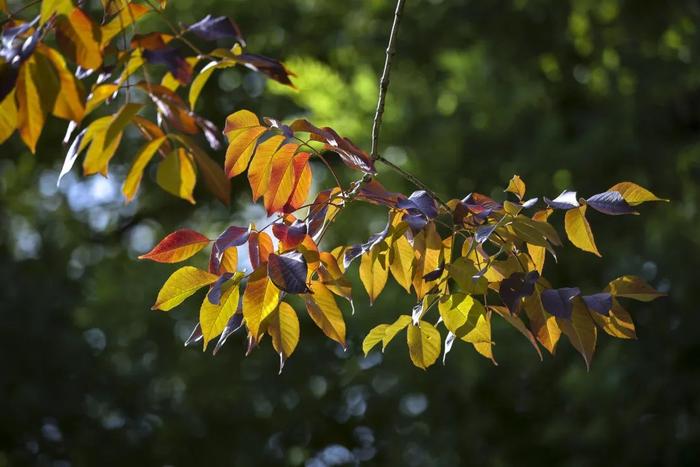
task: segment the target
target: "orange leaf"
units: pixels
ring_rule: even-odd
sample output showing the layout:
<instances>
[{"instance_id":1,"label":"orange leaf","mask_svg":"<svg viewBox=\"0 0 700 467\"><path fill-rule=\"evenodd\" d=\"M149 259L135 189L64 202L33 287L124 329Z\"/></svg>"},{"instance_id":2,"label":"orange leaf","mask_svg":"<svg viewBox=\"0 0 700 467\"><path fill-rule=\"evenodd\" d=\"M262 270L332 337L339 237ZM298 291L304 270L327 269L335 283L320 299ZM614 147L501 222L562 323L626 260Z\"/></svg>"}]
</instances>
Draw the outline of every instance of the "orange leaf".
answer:
<instances>
[{"instance_id":1,"label":"orange leaf","mask_svg":"<svg viewBox=\"0 0 700 467\"><path fill-rule=\"evenodd\" d=\"M285 138L278 135L270 138L259 145L251 162L248 172L248 178L251 188L253 201L257 201L267 189L269 185L272 160ZM295 150L297 145L285 145L294 147Z\"/></svg>"},{"instance_id":2,"label":"orange leaf","mask_svg":"<svg viewBox=\"0 0 700 467\"><path fill-rule=\"evenodd\" d=\"M165 263L174 263L182 261L189 258L204 248L210 241L207 237L191 229L180 229L168 235L150 251L143 255L139 256L139 259L147 259L158 262Z\"/></svg>"},{"instance_id":3,"label":"orange leaf","mask_svg":"<svg viewBox=\"0 0 700 467\"><path fill-rule=\"evenodd\" d=\"M97 69L101 66L103 61L100 43L100 30L93 20L84 12L80 8L76 8L66 17L60 17L57 23L57 28L56 37L61 50L81 67L88 70L93 70Z\"/></svg>"},{"instance_id":4,"label":"orange leaf","mask_svg":"<svg viewBox=\"0 0 700 467\"><path fill-rule=\"evenodd\" d=\"M291 195L284 208L284 212L292 212L297 210L306 203L308 196L312 180L312 173L310 164L308 162L310 155L309 153L302 152L296 154L293 161L294 177L294 187Z\"/></svg>"},{"instance_id":5,"label":"orange leaf","mask_svg":"<svg viewBox=\"0 0 700 467\"><path fill-rule=\"evenodd\" d=\"M281 211L284 206L291 195L294 187L294 174L293 161L294 153L290 150L285 151L279 150L272 159L270 170L270 179L268 187L264 193L264 204L269 216L273 213ZM289 147L296 149L296 145L285 145L282 149Z\"/></svg>"},{"instance_id":6,"label":"orange leaf","mask_svg":"<svg viewBox=\"0 0 700 467\"><path fill-rule=\"evenodd\" d=\"M245 171L249 163L254 151L258 140L266 130L264 127L258 126L257 127L247 128L229 133L228 136L230 143L226 151L225 164L224 169L229 178L231 178Z\"/></svg>"}]
</instances>

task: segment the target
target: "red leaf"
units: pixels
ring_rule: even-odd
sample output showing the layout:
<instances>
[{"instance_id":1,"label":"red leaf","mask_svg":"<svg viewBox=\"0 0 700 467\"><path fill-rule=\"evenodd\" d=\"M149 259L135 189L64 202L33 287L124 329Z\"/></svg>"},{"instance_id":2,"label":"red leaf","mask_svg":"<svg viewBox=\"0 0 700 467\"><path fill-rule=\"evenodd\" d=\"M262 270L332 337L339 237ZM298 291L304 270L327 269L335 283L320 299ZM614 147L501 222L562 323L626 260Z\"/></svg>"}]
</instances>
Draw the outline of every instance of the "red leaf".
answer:
<instances>
[{"instance_id":1,"label":"red leaf","mask_svg":"<svg viewBox=\"0 0 700 467\"><path fill-rule=\"evenodd\" d=\"M148 259L162 263L174 263L182 261L192 256L204 248L210 241L207 237L195 231L188 229L182 229L172 233L167 236L149 252L143 255L139 256L139 259Z\"/></svg>"}]
</instances>

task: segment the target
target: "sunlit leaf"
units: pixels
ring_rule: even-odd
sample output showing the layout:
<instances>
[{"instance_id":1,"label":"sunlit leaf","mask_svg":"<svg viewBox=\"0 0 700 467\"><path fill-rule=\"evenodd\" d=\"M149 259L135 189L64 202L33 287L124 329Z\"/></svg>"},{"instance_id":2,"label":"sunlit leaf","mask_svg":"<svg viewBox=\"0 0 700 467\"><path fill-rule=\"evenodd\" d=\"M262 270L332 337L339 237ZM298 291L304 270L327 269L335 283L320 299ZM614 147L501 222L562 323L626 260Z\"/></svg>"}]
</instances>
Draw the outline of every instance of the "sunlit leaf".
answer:
<instances>
[{"instance_id":1,"label":"sunlit leaf","mask_svg":"<svg viewBox=\"0 0 700 467\"><path fill-rule=\"evenodd\" d=\"M383 340L385 332L389 325L387 324L380 324L369 331L362 344L362 349L365 356L367 356L370 350Z\"/></svg>"},{"instance_id":2,"label":"sunlit leaf","mask_svg":"<svg viewBox=\"0 0 700 467\"><path fill-rule=\"evenodd\" d=\"M300 331L299 323L297 315L293 308L287 302L281 302L276 310L270 315L267 331L271 335L273 347L280 357L280 374L285 362L294 351L299 341Z\"/></svg>"},{"instance_id":3,"label":"sunlit leaf","mask_svg":"<svg viewBox=\"0 0 700 467\"><path fill-rule=\"evenodd\" d=\"M33 154L36 149L36 145L43 129L47 114L52 110L60 87L58 78L49 61L43 55L34 54L20 67L17 79L15 93L18 105L17 126L20 135L23 141Z\"/></svg>"},{"instance_id":4,"label":"sunlit leaf","mask_svg":"<svg viewBox=\"0 0 700 467\"><path fill-rule=\"evenodd\" d=\"M585 361L587 369L589 369L595 348L597 336L597 329L587 309L581 300L575 299L573 306L573 312L570 319L564 319L558 318L557 321L562 331L569 339L574 348L581 354Z\"/></svg>"},{"instance_id":5,"label":"sunlit leaf","mask_svg":"<svg viewBox=\"0 0 700 467\"><path fill-rule=\"evenodd\" d=\"M342 313L338 306L332 293L321 283L317 281L312 281L309 287L312 293L305 295L305 301L307 310L311 318L327 337L339 343L345 349L347 348L346 339L346 328Z\"/></svg>"},{"instance_id":6,"label":"sunlit leaf","mask_svg":"<svg viewBox=\"0 0 700 467\"><path fill-rule=\"evenodd\" d=\"M272 173L273 161L282 160L281 169L278 164L278 170L286 171L285 167L290 169L291 158L298 148L298 144L285 144L277 149L278 145L284 138L281 136L274 136L259 145L251 162L248 172L248 178L252 191L253 200L255 201L264 195L269 201L265 203L268 208L273 207L268 194L272 192L275 188L271 183L279 183L280 180L272 180ZM287 196L282 199L280 209L284 204L291 193L293 178L293 172L290 170L286 172L288 176L285 180L284 185L284 191Z\"/></svg>"},{"instance_id":7,"label":"sunlit leaf","mask_svg":"<svg viewBox=\"0 0 700 467\"><path fill-rule=\"evenodd\" d=\"M302 206L306 204L311 186L312 178L312 173L311 166L308 162L310 154L303 152L294 155L293 162L293 172L294 180L292 193L284 206L284 212L294 212Z\"/></svg>"},{"instance_id":8,"label":"sunlit leaf","mask_svg":"<svg viewBox=\"0 0 700 467\"><path fill-rule=\"evenodd\" d=\"M389 254L390 270L395 280L405 289L407 293L410 293L413 279L413 272L414 250L407 238L403 234L393 238Z\"/></svg>"},{"instance_id":9,"label":"sunlit leaf","mask_svg":"<svg viewBox=\"0 0 700 467\"><path fill-rule=\"evenodd\" d=\"M85 114L89 114L105 101L113 97L118 90L120 86L110 83L104 83L93 88L92 91L88 97L85 109Z\"/></svg>"},{"instance_id":10,"label":"sunlit leaf","mask_svg":"<svg viewBox=\"0 0 700 467\"><path fill-rule=\"evenodd\" d=\"M598 326L602 328L606 333L614 337L625 339L636 339L635 325L628 311L621 306L617 300L613 299L611 308L607 316L596 313L591 313L591 316Z\"/></svg>"},{"instance_id":11,"label":"sunlit leaf","mask_svg":"<svg viewBox=\"0 0 700 467\"><path fill-rule=\"evenodd\" d=\"M41 2L40 15L40 20L39 24L41 25L47 22L52 16L65 15L71 12L73 8L72 0L44 0Z\"/></svg>"},{"instance_id":12,"label":"sunlit leaf","mask_svg":"<svg viewBox=\"0 0 700 467\"><path fill-rule=\"evenodd\" d=\"M281 150L274 154L270 167L270 175L269 184L263 195L264 205L269 215L273 213L282 211L283 208L292 194L294 186L294 171L293 164L294 152L290 150L285 151Z\"/></svg>"},{"instance_id":13,"label":"sunlit leaf","mask_svg":"<svg viewBox=\"0 0 700 467\"><path fill-rule=\"evenodd\" d=\"M590 197L586 200L586 204L599 212L610 215L638 214L625 200L619 192L615 191L609 191L597 194Z\"/></svg>"},{"instance_id":14,"label":"sunlit leaf","mask_svg":"<svg viewBox=\"0 0 700 467\"><path fill-rule=\"evenodd\" d=\"M217 69L232 67L236 65L236 63L231 61L223 61L219 62L211 62L203 67L191 82L188 97L188 101L191 109L195 108L196 103L203 88L212 74Z\"/></svg>"},{"instance_id":15,"label":"sunlit leaf","mask_svg":"<svg viewBox=\"0 0 700 467\"><path fill-rule=\"evenodd\" d=\"M649 302L657 298L667 295L657 291L642 279L636 276L627 275L618 278L609 283L607 290L615 297L623 297L645 302Z\"/></svg>"},{"instance_id":16,"label":"sunlit leaf","mask_svg":"<svg viewBox=\"0 0 700 467\"><path fill-rule=\"evenodd\" d=\"M526 189L526 185L524 181L518 175L514 175L509 182L508 186L505 191L510 192L516 195L521 202L525 195Z\"/></svg>"},{"instance_id":17,"label":"sunlit leaf","mask_svg":"<svg viewBox=\"0 0 700 467\"><path fill-rule=\"evenodd\" d=\"M525 309L528 319L530 328L540 344L552 354L554 353L561 334L561 331L554 316L544 310L539 293L535 293L525 299Z\"/></svg>"},{"instance_id":18,"label":"sunlit leaf","mask_svg":"<svg viewBox=\"0 0 700 467\"><path fill-rule=\"evenodd\" d=\"M260 267L250 276L243 296L243 316L251 337L256 342L259 340L261 323L277 308L280 300L280 290L268 279L266 267Z\"/></svg>"},{"instance_id":19,"label":"sunlit leaf","mask_svg":"<svg viewBox=\"0 0 700 467\"><path fill-rule=\"evenodd\" d=\"M270 254L273 252L274 248L271 237L266 232L251 232L248 242L249 259L253 269L257 269L259 265L267 262Z\"/></svg>"},{"instance_id":20,"label":"sunlit leaf","mask_svg":"<svg viewBox=\"0 0 700 467\"><path fill-rule=\"evenodd\" d=\"M214 283L219 277L203 270L190 266L184 266L173 273L166 281L159 293L155 303L152 308L164 311L168 311L180 304L187 298L204 286Z\"/></svg>"},{"instance_id":21,"label":"sunlit leaf","mask_svg":"<svg viewBox=\"0 0 700 467\"><path fill-rule=\"evenodd\" d=\"M123 185L122 191L126 199L127 203L131 202L135 196L140 184L143 174L144 169L148 163L156 153L166 139L165 137L160 137L149 142L141 148L136 156Z\"/></svg>"},{"instance_id":22,"label":"sunlit leaf","mask_svg":"<svg viewBox=\"0 0 700 467\"><path fill-rule=\"evenodd\" d=\"M225 164L225 172L230 178L244 172L248 166L259 138L267 129L261 125L257 116L251 112L246 110L241 110L227 117L224 133L227 137L229 142L229 146L226 153ZM258 148L258 154L262 150L264 153L264 157L271 157L285 138L278 136L269 139Z\"/></svg>"},{"instance_id":23,"label":"sunlit leaf","mask_svg":"<svg viewBox=\"0 0 700 467\"><path fill-rule=\"evenodd\" d=\"M162 240L150 251L143 255L139 256L139 259L147 259L158 262L165 263L175 263L188 259L208 245L210 241L207 237L191 229L180 229L168 235Z\"/></svg>"},{"instance_id":24,"label":"sunlit leaf","mask_svg":"<svg viewBox=\"0 0 700 467\"><path fill-rule=\"evenodd\" d=\"M14 90L4 98L0 103L0 144L4 143L13 133L17 127L18 119L18 113L15 98L15 92Z\"/></svg>"},{"instance_id":25,"label":"sunlit leaf","mask_svg":"<svg viewBox=\"0 0 700 467\"><path fill-rule=\"evenodd\" d=\"M459 338L469 343L491 342L491 329L490 320L487 319L487 312L481 303L476 300L470 295L459 293L455 293L442 298L438 304L438 308L443 321L447 329L452 332Z\"/></svg>"},{"instance_id":26,"label":"sunlit leaf","mask_svg":"<svg viewBox=\"0 0 700 467\"><path fill-rule=\"evenodd\" d=\"M408 315L400 315L395 322L387 326L385 330L384 336L382 339L382 353L388 345L398 333L409 325L412 321L412 317Z\"/></svg>"},{"instance_id":27,"label":"sunlit leaf","mask_svg":"<svg viewBox=\"0 0 700 467\"><path fill-rule=\"evenodd\" d=\"M231 188L229 179L224 173L220 164L214 160L198 145L189 137L181 134L179 138L185 145L188 151L193 157L202 176L206 188L219 200L226 205L230 205L230 196Z\"/></svg>"},{"instance_id":28,"label":"sunlit leaf","mask_svg":"<svg viewBox=\"0 0 700 467\"><path fill-rule=\"evenodd\" d=\"M359 271L360 278L363 285L369 296L371 306L383 290L386 284L388 276L387 253L379 250L382 244L378 244L368 252L362 255Z\"/></svg>"},{"instance_id":29,"label":"sunlit leaf","mask_svg":"<svg viewBox=\"0 0 700 467\"><path fill-rule=\"evenodd\" d=\"M207 344L222 333L229 321L236 311L238 307L240 293L237 279L228 289L224 291L219 303L217 304L212 304L206 295L200 309L199 318L204 341L204 349L206 350Z\"/></svg>"},{"instance_id":30,"label":"sunlit leaf","mask_svg":"<svg viewBox=\"0 0 700 467\"><path fill-rule=\"evenodd\" d=\"M191 158L183 148L177 148L166 156L159 164L156 175L156 181L164 190L193 204L196 204L193 196L193 192L196 181L196 171L194 163Z\"/></svg>"},{"instance_id":31,"label":"sunlit leaf","mask_svg":"<svg viewBox=\"0 0 700 467\"><path fill-rule=\"evenodd\" d=\"M118 13L105 25L101 27L101 45L105 46L115 37L121 32L150 11L150 9L146 6L141 4L128 2L125 7L120 9Z\"/></svg>"},{"instance_id":32,"label":"sunlit leaf","mask_svg":"<svg viewBox=\"0 0 700 467\"><path fill-rule=\"evenodd\" d=\"M434 224L432 222L414 238L415 261L414 266L413 286L417 296L420 299L424 297L434 284L423 279L424 276L437 268L439 264L442 245L442 240L436 229Z\"/></svg>"},{"instance_id":33,"label":"sunlit leaf","mask_svg":"<svg viewBox=\"0 0 700 467\"><path fill-rule=\"evenodd\" d=\"M56 36L60 48L67 56L81 67L87 70L96 70L102 65L103 59L100 42L101 40L101 34L98 26L84 11L79 8L74 8L67 17L61 18L57 21Z\"/></svg>"},{"instance_id":34,"label":"sunlit leaf","mask_svg":"<svg viewBox=\"0 0 700 467\"><path fill-rule=\"evenodd\" d=\"M410 358L414 365L425 370L437 361L441 351L441 338L439 333L433 325L426 321L422 321L417 325L409 325L407 332L407 340Z\"/></svg>"},{"instance_id":35,"label":"sunlit leaf","mask_svg":"<svg viewBox=\"0 0 700 467\"><path fill-rule=\"evenodd\" d=\"M54 49L44 46L42 43L36 50L46 57L51 63L58 77L59 81L60 90L57 94L52 111L55 116L77 122L81 121L85 113L84 100L84 93L82 84L68 68L63 56Z\"/></svg>"},{"instance_id":36,"label":"sunlit leaf","mask_svg":"<svg viewBox=\"0 0 700 467\"><path fill-rule=\"evenodd\" d=\"M557 197L553 200L551 200L546 197L543 198L546 204L550 207L556 209L568 210L580 206L577 196L576 192L572 191L565 190Z\"/></svg>"},{"instance_id":37,"label":"sunlit leaf","mask_svg":"<svg viewBox=\"0 0 700 467\"><path fill-rule=\"evenodd\" d=\"M585 217L586 209L586 204L579 207L567 210L565 217L565 229L568 237L571 242L580 249L594 254L600 257L601 255L597 249L591 229L589 224Z\"/></svg>"},{"instance_id":38,"label":"sunlit leaf","mask_svg":"<svg viewBox=\"0 0 700 467\"><path fill-rule=\"evenodd\" d=\"M619 192L627 203L632 206L635 206L645 202L654 201L667 201L669 200L660 198L648 190L632 182L621 182L609 188L609 191L614 191Z\"/></svg>"}]
</instances>

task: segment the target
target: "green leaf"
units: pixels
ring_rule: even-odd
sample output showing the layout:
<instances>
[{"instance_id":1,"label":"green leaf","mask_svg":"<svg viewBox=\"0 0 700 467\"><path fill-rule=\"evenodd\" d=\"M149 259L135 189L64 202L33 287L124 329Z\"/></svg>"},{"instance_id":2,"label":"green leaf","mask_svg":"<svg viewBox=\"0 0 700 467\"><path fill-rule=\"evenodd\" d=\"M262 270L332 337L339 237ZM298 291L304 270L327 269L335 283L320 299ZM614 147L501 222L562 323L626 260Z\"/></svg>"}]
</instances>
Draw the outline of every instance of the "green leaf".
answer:
<instances>
[{"instance_id":1,"label":"green leaf","mask_svg":"<svg viewBox=\"0 0 700 467\"><path fill-rule=\"evenodd\" d=\"M438 306L439 312L447 329L453 333L459 338L467 342L474 343L480 343L491 342L491 326L485 309L482 304L469 295L461 293L456 293L440 299Z\"/></svg>"}]
</instances>

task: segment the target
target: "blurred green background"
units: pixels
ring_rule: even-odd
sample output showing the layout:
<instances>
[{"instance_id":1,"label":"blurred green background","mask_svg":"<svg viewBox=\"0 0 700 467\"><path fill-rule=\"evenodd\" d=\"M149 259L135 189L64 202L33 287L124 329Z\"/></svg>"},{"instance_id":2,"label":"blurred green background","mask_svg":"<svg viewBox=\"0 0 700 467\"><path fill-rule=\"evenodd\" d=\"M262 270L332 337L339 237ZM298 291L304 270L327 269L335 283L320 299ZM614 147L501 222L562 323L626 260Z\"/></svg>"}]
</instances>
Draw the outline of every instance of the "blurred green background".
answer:
<instances>
[{"instance_id":1,"label":"blurred green background","mask_svg":"<svg viewBox=\"0 0 700 467\"><path fill-rule=\"evenodd\" d=\"M620 341L601 334L591 371L563 339L555 356L540 361L523 337L494 318L497 367L465 345L456 344L446 363L424 372L410 365L405 344L398 339L385 353L363 358L359 346L366 330L410 309L411 302L393 282L371 309L360 286L355 288L356 313L349 323L349 350L345 353L320 333L303 313L301 346L278 377L278 361L268 344L244 359L243 335L235 334L217 357L182 345L196 321L200 296L170 314L149 311L158 288L174 268L135 260L167 232L184 225L213 235L229 224L262 219L263 211L249 204L250 193L243 179L234 179L234 202L228 210L198 187L196 207L167 195L148 176L135 203L125 207L119 189L138 140L125 142L108 179L71 174L58 190L54 187L64 152L59 145L65 123L54 120L42 137L37 157L30 156L15 136L0 149L0 464L13 465L310 465L505 466L700 465L700 318L693 297L700 264L700 22L698 1L562 0L407 0L380 148L387 157L421 178L445 197L461 197L473 190L499 197L514 172L524 177L531 195L554 196L567 187L589 196L625 179L639 183L673 202L643 205L641 216L612 218L592 213L590 220L604 259L567 247L547 272L554 285L596 290L619 274L639 274L670 296L657 302L628 304L637 325L638 341ZM199 110L217 123L241 107L281 119L304 115L323 125L328 123L366 149L394 3L382 0L236 0L177 0L168 9L172 19L188 23L210 14L232 16L240 25L252 51L283 58L296 74L299 92L290 92L258 75L234 68L213 76L200 101ZM362 241L383 221L381 209L359 209L341 216L328 243ZM412 191L403 181L382 169L381 180L392 190Z\"/></svg>"}]
</instances>

